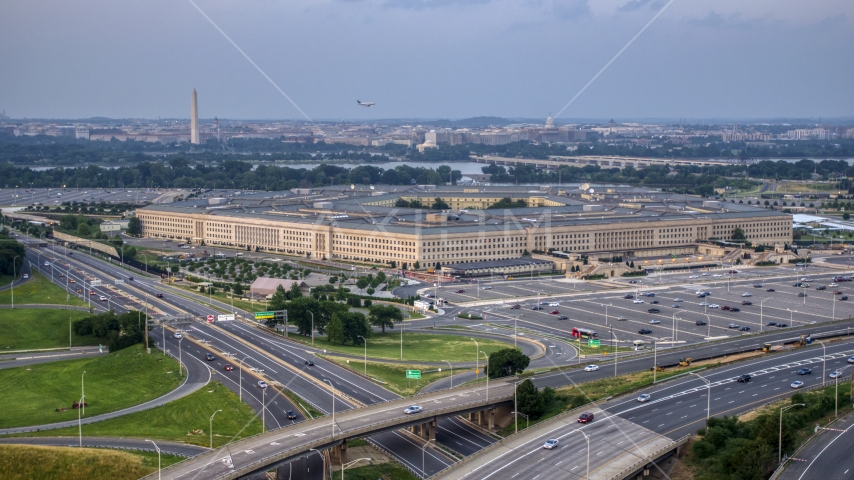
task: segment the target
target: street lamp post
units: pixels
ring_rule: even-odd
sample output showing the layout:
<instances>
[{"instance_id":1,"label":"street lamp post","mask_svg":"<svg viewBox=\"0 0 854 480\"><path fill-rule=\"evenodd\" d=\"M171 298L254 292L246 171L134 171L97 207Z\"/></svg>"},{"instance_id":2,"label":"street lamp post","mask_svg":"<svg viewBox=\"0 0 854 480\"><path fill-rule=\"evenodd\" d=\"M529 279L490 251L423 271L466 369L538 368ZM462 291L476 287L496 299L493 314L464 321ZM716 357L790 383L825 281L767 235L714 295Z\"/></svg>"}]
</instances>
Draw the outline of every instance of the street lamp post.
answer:
<instances>
[{"instance_id":1,"label":"street lamp post","mask_svg":"<svg viewBox=\"0 0 854 480\"><path fill-rule=\"evenodd\" d=\"M672 316L672 343L675 347L676 339L677 341L678 330L677 325L675 319L675 311Z\"/></svg>"},{"instance_id":2,"label":"street lamp post","mask_svg":"<svg viewBox=\"0 0 854 480\"><path fill-rule=\"evenodd\" d=\"M86 371L83 371L82 375L81 376L81 394L84 398L85 396L85 375ZM83 415L85 415L85 406L81 404L81 408L83 409Z\"/></svg>"},{"instance_id":3,"label":"street lamp post","mask_svg":"<svg viewBox=\"0 0 854 480\"><path fill-rule=\"evenodd\" d=\"M822 386L826 385L825 384L826 378L826 348L824 343L820 340L816 339L816 341L820 343L823 349L823 355L822 359L823 363L822 380Z\"/></svg>"},{"instance_id":4,"label":"street lamp post","mask_svg":"<svg viewBox=\"0 0 854 480\"><path fill-rule=\"evenodd\" d=\"M485 365L486 381L486 400L488 403L489 399L489 390L488 361L488 355L484 352L480 351L479 353L483 354L485 357L487 361Z\"/></svg>"},{"instance_id":5,"label":"street lamp post","mask_svg":"<svg viewBox=\"0 0 854 480\"><path fill-rule=\"evenodd\" d=\"M262 433L266 432L265 417L266 409L266 405L265 396L266 388L261 388L262 394L262 406L261 404L262 410Z\"/></svg>"},{"instance_id":6,"label":"street lamp post","mask_svg":"<svg viewBox=\"0 0 854 480\"><path fill-rule=\"evenodd\" d=\"M763 319L764 301L768 300L771 297L761 300L760 303L760 332L762 332L763 331L764 323Z\"/></svg>"},{"instance_id":7,"label":"street lamp post","mask_svg":"<svg viewBox=\"0 0 854 480\"><path fill-rule=\"evenodd\" d=\"M367 342L364 336L358 335L358 337L363 339L364 343L364 374L367 378L366 368L367 362L366 348L367 350Z\"/></svg>"},{"instance_id":8,"label":"street lamp post","mask_svg":"<svg viewBox=\"0 0 854 480\"><path fill-rule=\"evenodd\" d=\"M778 453L778 465L782 464L782 424L783 412L789 409L799 406L805 406L805 404L801 403L799 404L794 404L787 406L781 407L780 411L779 430Z\"/></svg>"},{"instance_id":9,"label":"street lamp post","mask_svg":"<svg viewBox=\"0 0 854 480\"><path fill-rule=\"evenodd\" d=\"M343 464L343 461L342 463L341 476L341 480L344 480L344 473L345 469L361 461L370 461L373 459L365 457L367 458L360 458L347 463L348 464Z\"/></svg>"},{"instance_id":10,"label":"street lamp post","mask_svg":"<svg viewBox=\"0 0 854 480\"><path fill-rule=\"evenodd\" d=\"M325 382L329 383L332 388L332 437L334 440L335 420L335 388L332 382L328 379L324 379L324 383Z\"/></svg>"},{"instance_id":11,"label":"street lamp post","mask_svg":"<svg viewBox=\"0 0 854 480\"><path fill-rule=\"evenodd\" d=\"M707 385L707 421L710 417L710 398L711 394L710 392L711 384L709 380L708 380L704 377L696 373L692 372L689 373L698 377L704 381Z\"/></svg>"},{"instance_id":12,"label":"street lamp post","mask_svg":"<svg viewBox=\"0 0 854 480\"><path fill-rule=\"evenodd\" d=\"M617 374L618 354L617 345L616 345L618 340L616 336L613 332L613 327L610 328L610 333L612 337L613 341L614 361L614 375L616 378Z\"/></svg>"},{"instance_id":13,"label":"street lamp post","mask_svg":"<svg viewBox=\"0 0 854 480\"><path fill-rule=\"evenodd\" d=\"M159 448L154 441L148 439L144 440L147 442L151 442L154 446L158 454L158 480L162 479L161 478L161 462L160 458L161 456L161 452Z\"/></svg>"},{"instance_id":14,"label":"street lamp post","mask_svg":"<svg viewBox=\"0 0 854 480\"><path fill-rule=\"evenodd\" d=\"M479 378L479 345L477 341L472 337L469 338L476 343L476 379Z\"/></svg>"},{"instance_id":15,"label":"street lamp post","mask_svg":"<svg viewBox=\"0 0 854 480\"><path fill-rule=\"evenodd\" d=\"M429 444L431 441L435 442L435 439L429 439L422 447L422 478L427 478L427 476L425 468L425 456L426 448Z\"/></svg>"},{"instance_id":16,"label":"street lamp post","mask_svg":"<svg viewBox=\"0 0 854 480\"><path fill-rule=\"evenodd\" d=\"M585 480L589 480L590 452L590 439L588 435L586 433L579 429L580 430L574 430L580 433L584 436L587 443L587 467L586 471Z\"/></svg>"},{"instance_id":17,"label":"street lamp post","mask_svg":"<svg viewBox=\"0 0 854 480\"><path fill-rule=\"evenodd\" d=\"M657 342L655 338L653 338L654 362L654 366L653 370L654 374L653 384L657 383L656 382L657 372Z\"/></svg>"},{"instance_id":18,"label":"street lamp post","mask_svg":"<svg viewBox=\"0 0 854 480\"><path fill-rule=\"evenodd\" d=\"M78 420L79 442L79 447L82 447L82 427L81 412L82 406L85 400L85 396L82 396L78 405Z\"/></svg>"},{"instance_id":19,"label":"street lamp post","mask_svg":"<svg viewBox=\"0 0 854 480\"><path fill-rule=\"evenodd\" d=\"M445 360L441 360L443 361L441 362L448 363L451 372L450 379L450 388L453 388L453 367L451 363Z\"/></svg>"},{"instance_id":20,"label":"street lamp post","mask_svg":"<svg viewBox=\"0 0 854 480\"><path fill-rule=\"evenodd\" d=\"M308 312L311 316L312 320L311 327L311 337L312 347L314 347L314 317L313 312L309 311Z\"/></svg>"},{"instance_id":21,"label":"street lamp post","mask_svg":"<svg viewBox=\"0 0 854 480\"><path fill-rule=\"evenodd\" d=\"M216 413L223 411L221 409L216 411L211 415L209 423L210 446L211 449L213 449L212 432L212 421Z\"/></svg>"},{"instance_id":22,"label":"street lamp post","mask_svg":"<svg viewBox=\"0 0 854 480\"><path fill-rule=\"evenodd\" d=\"M606 304L608 305L603 304L602 306L604 306L605 310L605 326L608 326L608 307L612 305L610 304Z\"/></svg>"},{"instance_id":23,"label":"street lamp post","mask_svg":"<svg viewBox=\"0 0 854 480\"><path fill-rule=\"evenodd\" d=\"M250 357L249 356L245 356L240 362L239 384L239 398L242 403L242 373L243 367L245 360Z\"/></svg>"}]
</instances>

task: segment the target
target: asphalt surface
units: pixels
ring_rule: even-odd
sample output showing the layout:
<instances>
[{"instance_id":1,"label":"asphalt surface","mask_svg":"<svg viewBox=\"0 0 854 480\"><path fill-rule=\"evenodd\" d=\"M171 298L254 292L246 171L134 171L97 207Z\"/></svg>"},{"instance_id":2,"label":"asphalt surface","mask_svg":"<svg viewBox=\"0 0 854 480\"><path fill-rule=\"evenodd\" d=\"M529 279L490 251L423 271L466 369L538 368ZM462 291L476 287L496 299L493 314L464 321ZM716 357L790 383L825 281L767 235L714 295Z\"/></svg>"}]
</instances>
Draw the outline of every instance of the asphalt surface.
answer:
<instances>
[{"instance_id":1,"label":"asphalt surface","mask_svg":"<svg viewBox=\"0 0 854 480\"><path fill-rule=\"evenodd\" d=\"M709 403L712 416L739 414L771 401L786 397L800 390L789 385L796 380L804 381L804 388L821 385L823 360L821 347L813 346L697 372L711 383L711 398L706 382L690 374L640 391L652 395L648 403L637 402L634 395L591 406L589 410L597 416L592 423L581 425L572 421L548 422L532 431L530 440L514 448L503 451L499 457L485 464L477 460L472 461L450 478L495 479L511 478L532 480L536 478L583 478L586 470L587 441L577 431L582 431L590 437L590 478L604 478L604 466L619 458L642 458L641 454L648 454L654 441L664 437L674 440L694 432L705 423ZM827 372L847 365L847 360L854 352L854 342L848 341L827 346ZM560 439L559 448L545 451L542 446L548 438ZM752 380L747 383L736 382L736 377L744 373L752 374ZM814 371L809 375L797 375L797 370L807 367Z\"/></svg>"},{"instance_id":2,"label":"asphalt surface","mask_svg":"<svg viewBox=\"0 0 854 480\"><path fill-rule=\"evenodd\" d=\"M832 424L829 428L825 429L799 452L790 459L785 469L777 479L782 480L805 480L819 478L826 480L839 480L850 479L854 474L854 458L851 454L851 447L854 437L854 413L849 415Z\"/></svg>"},{"instance_id":3,"label":"asphalt surface","mask_svg":"<svg viewBox=\"0 0 854 480\"><path fill-rule=\"evenodd\" d=\"M75 347L70 350L62 350L46 352L31 352L0 355L0 369L10 368L41 363L83 358L89 358L109 354L106 349L100 351L99 347Z\"/></svg>"}]
</instances>

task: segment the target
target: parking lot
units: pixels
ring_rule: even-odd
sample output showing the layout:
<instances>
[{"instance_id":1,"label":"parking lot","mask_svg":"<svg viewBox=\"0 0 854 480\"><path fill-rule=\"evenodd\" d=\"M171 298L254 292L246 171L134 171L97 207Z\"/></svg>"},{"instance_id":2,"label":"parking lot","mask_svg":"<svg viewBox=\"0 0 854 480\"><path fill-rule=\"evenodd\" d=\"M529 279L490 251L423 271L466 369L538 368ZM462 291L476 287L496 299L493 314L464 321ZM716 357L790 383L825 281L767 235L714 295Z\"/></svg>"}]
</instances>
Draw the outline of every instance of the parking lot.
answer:
<instances>
[{"instance_id":1,"label":"parking lot","mask_svg":"<svg viewBox=\"0 0 854 480\"><path fill-rule=\"evenodd\" d=\"M58 205L64 202L78 202L95 203L103 201L108 203L123 202L140 204L150 202L167 190L136 189L102 188L75 188L53 188L49 189L41 188L30 189L26 188L6 188L0 189L0 206L24 206L39 203L46 205Z\"/></svg>"},{"instance_id":2,"label":"parking lot","mask_svg":"<svg viewBox=\"0 0 854 480\"><path fill-rule=\"evenodd\" d=\"M508 281L481 282L480 298L501 300L487 305L467 307L467 311L486 314L485 322L504 322L515 318L518 326L565 338L571 338L573 326L597 330L600 339L607 341L612 338L609 331L624 345L638 339L660 339L662 344L672 342L698 342L711 338L753 334L770 329L774 330L854 316L854 282L841 282L835 287L830 287L832 277L840 274L820 267L807 267L807 273L786 266L739 271L728 283L725 277L701 276L693 280L683 273L662 275L663 284L652 284L646 276L641 284L630 284L625 280L623 289L603 290L602 282L569 282L561 278L544 279L536 281ZM454 302L470 302L478 297L471 292L477 285L453 284L439 288L439 297ZM541 291L542 310L533 310L537 303L536 290ZM802 277L809 277L808 287L795 287ZM699 291L711 293L706 298L698 298ZM640 329L647 329L651 333L639 334ZM770 322L787 326L766 325ZM482 290L485 285L494 288ZM549 306L555 302L560 306Z\"/></svg>"}]
</instances>

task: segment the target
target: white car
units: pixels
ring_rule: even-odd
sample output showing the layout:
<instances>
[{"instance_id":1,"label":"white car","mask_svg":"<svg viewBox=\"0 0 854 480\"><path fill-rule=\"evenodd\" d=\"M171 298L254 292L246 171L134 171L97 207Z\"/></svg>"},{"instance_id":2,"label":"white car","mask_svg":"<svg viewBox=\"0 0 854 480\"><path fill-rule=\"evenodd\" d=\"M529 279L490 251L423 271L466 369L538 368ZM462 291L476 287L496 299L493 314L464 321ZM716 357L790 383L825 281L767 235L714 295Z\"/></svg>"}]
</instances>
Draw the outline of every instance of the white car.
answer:
<instances>
[{"instance_id":1,"label":"white car","mask_svg":"<svg viewBox=\"0 0 854 480\"><path fill-rule=\"evenodd\" d=\"M748 292L745 292L740 296L745 297L751 297L752 295L752 294Z\"/></svg>"},{"instance_id":2,"label":"white car","mask_svg":"<svg viewBox=\"0 0 854 480\"><path fill-rule=\"evenodd\" d=\"M267 388L268 386L268 385L265 381L261 380L260 379L257 383L257 385L261 388Z\"/></svg>"},{"instance_id":3,"label":"white car","mask_svg":"<svg viewBox=\"0 0 854 480\"><path fill-rule=\"evenodd\" d=\"M173 336L175 337L173 338L179 339L183 338L183 335L179 332L175 332Z\"/></svg>"},{"instance_id":4,"label":"white car","mask_svg":"<svg viewBox=\"0 0 854 480\"><path fill-rule=\"evenodd\" d=\"M560 306L559 302L552 302L548 304L552 307L556 307Z\"/></svg>"},{"instance_id":5,"label":"white car","mask_svg":"<svg viewBox=\"0 0 854 480\"><path fill-rule=\"evenodd\" d=\"M834 379L838 378L842 376L842 371L838 370L837 370L835 371L834 371L829 374L829 378Z\"/></svg>"},{"instance_id":6,"label":"white car","mask_svg":"<svg viewBox=\"0 0 854 480\"><path fill-rule=\"evenodd\" d=\"M706 306L709 304L706 302L701 302L700 301L699 306Z\"/></svg>"},{"instance_id":7,"label":"white car","mask_svg":"<svg viewBox=\"0 0 854 480\"><path fill-rule=\"evenodd\" d=\"M404 410L404 413L408 415L409 414L416 414L420 413L424 410L421 406L417 405L412 405Z\"/></svg>"},{"instance_id":8,"label":"white car","mask_svg":"<svg viewBox=\"0 0 854 480\"><path fill-rule=\"evenodd\" d=\"M805 382L799 381L795 381L791 385L790 384L791 388L795 388L795 389L803 387L804 383Z\"/></svg>"},{"instance_id":9,"label":"white car","mask_svg":"<svg viewBox=\"0 0 854 480\"><path fill-rule=\"evenodd\" d=\"M99 298L100 301L107 301L107 297L102 295Z\"/></svg>"},{"instance_id":10,"label":"white car","mask_svg":"<svg viewBox=\"0 0 854 480\"><path fill-rule=\"evenodd\" d=\"M847 363L852 364L854 364L854 356L848 358Z\"/></svg>"},{"instance_id":11,"label":"white car","mask_svg":"<svg viewBox=\"0 0 854 480\"><path fill-rule=\"evenodd\" d=\"M688 277L690 278L688 279L695 279L700 277L697 275L692 275Z\"/></svg>"},{"instance_id":12,"label":"white car","mask_svg":"<svg viewBox=\"0 0 854 480\"><path fill-rule=\"evenodd\" d=\"M637 396L637 401L641 403L645 403L649 401L651 399L651 395L649 394L641 394L638 398Z\"/></svg>"},{"instance_id":13,"label":"white car","mask_svg":"<svg viewBox=\"0 0 854 480\"><path fill-rule=\"evenodd\" d=\"M715 274L711 276L714 276L712 277L718 278L724 276L720 274Z\"/></svg>"},{"instance_id":14,"label":"white car","mask_svg":"<svg viewBox=\"0 0 854 480\"><path fill-rule=\"evenodd\" d=\"M543 446L544 449L553 449L557 447L559 443L559 439L548 439Z\"/></svg>"},{"instance_id":15,"label":"white car","mask_svg":"<svg viewBox=\"0 0 854 480\"><path fill-rule=\"evenodd\" d=\"M485 286L481 288L484 290L490 290L494 287L489 286Z\"/></svg>"},{"instance_id":16,"label":"white car","mask_svg":"<svg viewBox=\"0 0 854 480\"><path fill-rule=\"evenodd\" d=\"M645 303L644 300L640 299L636 299L632 302L635 304L641 304Z\"/></svg>"},{"instance_id":17,"label":"white car","mask_svg":"<svg viewBox=\"0 0 854 480\"><path fill-rule=\"evenodd\" d=\"M655 319L652 319L648 322L651 324L660 324L661 322L659 320Z\"/></svg>"},{"instance_id":18,"label":"white car","mask_svg":"<svg viewBox=\"0 0 854 480\"><path fill-rule=\"evenodd\" d=\"M684 300L680 298L676 298L675 297L674 302L681 302Z\"/></svg>"},{"instance_id":19,"label":"white car","mask_svg":"<svg viewBox=\"0 0 854 480\"><path fill-rule=\"evenodd\" d=\"M838 287L838 284L836 283L831 283L827 286L832 287Z\"/></svg>"},{"instance_id":20,"label":"white car","mask_svg":"<svg viewBox=\"0 0 854 480\"><path fill-rule=\"evenodd\" d=\"M715 304L709 304L708 308L719 308L719 305Z\"/></svg>"},{"instance_id":21,"label":"white car","mask_svg":"<svg viewBox=\"0 0 854 480\"><path fill-rule=\"evenodd\" d=\"M586 372L590 372L597 371L600 369L598 365L589 365L584 368L585 373Z\"/></svg>"},{"instance_id":22,"label":"white car","mask_svg":"<svg viewBox=\"0 0 854 480\"><path fill-rule=\"evenodd\" d=\"M710 276L710 274L708 273L703 273L702 276Z\"/></svg>"}]
</instances>

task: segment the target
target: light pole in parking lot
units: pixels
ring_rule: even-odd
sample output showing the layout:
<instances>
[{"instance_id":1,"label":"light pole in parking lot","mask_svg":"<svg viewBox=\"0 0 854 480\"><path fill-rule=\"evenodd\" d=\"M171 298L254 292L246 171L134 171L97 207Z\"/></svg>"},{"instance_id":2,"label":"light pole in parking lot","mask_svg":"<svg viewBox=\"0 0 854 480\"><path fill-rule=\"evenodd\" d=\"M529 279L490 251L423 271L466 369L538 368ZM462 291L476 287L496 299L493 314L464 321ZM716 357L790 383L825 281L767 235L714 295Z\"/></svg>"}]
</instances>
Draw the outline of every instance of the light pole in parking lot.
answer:
<instances>
[{"instance_id":1,"label":"light pole in parking lot","mask_svg":"<svg viewBox=\"0 0 854 480\"><path fill-rule=\"evenodd\" d=\"M783 412L789 409L800 406L806 406L802 403L781 407L780 412L779 429L778 452L778 465L782 464L782 424Z\"/></svg>"},{"instance_id":2,"label":"light pole in parking lot","mask_svg":"<svg viewBox=\"0 0 854 480\"><path fill-rule=\"evenodd\" d=\"M615 334L613 332L613 327L611 326L609 330L613 340L614 362L614 375L616 378L617 374L618 351L617 348L617 338Z\"/></svg>"},{"instance_id":3,"label":"light pole in parking lot","mask_svg":"<svg viewBox=\"0 0 854 480\"><path fill-rule=\"evenodd\" d=\"M790 326L793 327L794 327L793 317L793 313L795 313L796 312L788 308L787 309L790 313Z\"/></svg>"},{"instance_id":4,"label":"light pole in parking lot","mask_svg":"<svg viewBox=\"0 0 854 480\"><path fill-rule=\"evenodd\" d=\"M79 447L82 447L82 429L81 410L85 400L85 396L86 395L82 396L78 404L78 425L79 443Z\"/></svg>"},{"instance_id":5,"label":"light pole in parking lot","mask_svg":"<svg viewBox=\"0 0 854 480\"><path fill-rule=\"evenodd\" d=\"M183 373L182 352L182 347L183 335L178 339L179 341L179 372L181 377L183 378Z\"/></svg>"},{"instance_id":6,"label":"light pole in parking lot","mask_svg":"<svg viewBox=\"0 0 854 480\"><path fill-rule=\"evenodd\" d=\"M17 278L16 273L16 262L17 258L21 258L19 256L15 256L13 259L13 279L11 283L11 308L14 309L14 284Z\"/></svg>"},{"instance_id":7,"label":"light pole in parking lot","mask_svg":"<svg viewBox=\"0 0 854 480\"><path fill-rule=\"evenodd\" d=\"M826 348L824 343L820 340L816 339L817 342L820 343L823 349L823 354L822 358L823 362L822 383L822 387L823 386L825 385L826 377Z\"/></svg>"},{"instance_id":8,"label":"light pole in parking lot","mask_svg":"<svg viewBox=\"0 0 854 480\"><path fill-rule=\"evenodd\" d=\"M764 309L763 303L771 297L761 300L760 303L760 333L763 331L764 325L763 317Z\"/></svg>"},{"instance_id":9,"label":"light pole in parking lot","mask_svg":"<svg viewBox=\"0 0 854 480\"><path fill-rule=\"evenodd\" d=\"M519 315L516 315L516 317L514 317L514 348L517 348L517 320Z\"/></svg>"},{"instance_id":10,"label":"light pole in parking lot","mask_svg":"<svg viewBox=\"0 0 854 480\"><path fill-rule=\"evenodd\" d=\"M85 396L85 375L86 371L83 371L82 375L81 376L81 394L84 398ZM80 407L83 411L84 416L85 414L85 406L81 404Z\"/></svg>"},{"instance_id":11,"label":"light pole in parking lot","mask_svg":"<svg viewBox=\"0 0 854 480\"><path fill-rule=\"evenodd\" d=\"M704 315L707 317L707 339L711 338L710 333L711 323L710 318L708 314Z\"/></svg>"},{"instance_id":12,"label":"light pole in parking lot","mask_svg":"<svg viewBox=\"0 0 854 480\"><path fill-rule=\"evenodd\" d=\"M610 304L602 304L599 306L603 306L605 309L605 326L608 326L608 307L612 305Z\"/></svg>"},{"instance_id":13,"label":"light pole in parking lot","mask_svg":"<svg viewBox=\"0 0 854 480\"><path fill-rule=\"evenodd\" d=\"M707 421L710 417L710 401L711 391L710 393L711 384L709 380L708 380L704 377L698 374L693 372L688 372L692 375L694 375L698 377L704 381L707 385Z\"/></svg>"},{"instance_id":14,"label":"light pole in parking lot","mask_svg":"<svg viewBox=\"0 0 854 480\"><path fill-rule=\"evenodd\" d=\"M657 383L656 382L657 376L657 340L654 336L652 340L653 340L654 360L654 365L653 369L654 375L653 384Z\"/></svg>"},{"instance_id":15,"label":"light pole in parking lot","mask_svg":"<svg viewBox=\"0 0 854 480\"><path fill-rule=\"evenodd\" d=\"M835 309L836 299L836 295L832 293L832 317L831 322L835 321Z\"/></svg>"},{"instance_id":16,"label":"light pole in parking lot","mask_svg":"<svg viewBox=\"0 0 854 480\"><path fill-rule=\"evenodd\" d=\"M672 344L675 345L676 341L677 340L678 330L675 317L675 311L672 316Z\"/></svg>"}]
</instances>

